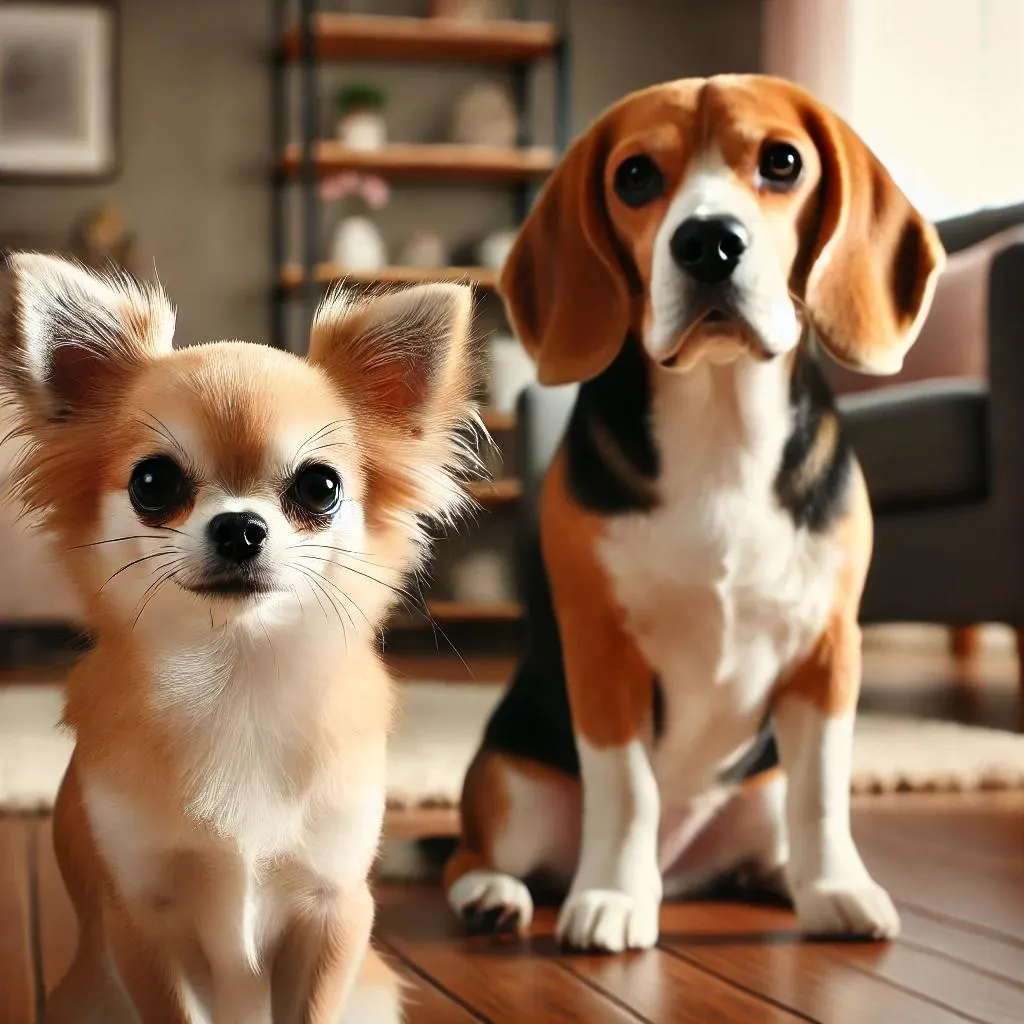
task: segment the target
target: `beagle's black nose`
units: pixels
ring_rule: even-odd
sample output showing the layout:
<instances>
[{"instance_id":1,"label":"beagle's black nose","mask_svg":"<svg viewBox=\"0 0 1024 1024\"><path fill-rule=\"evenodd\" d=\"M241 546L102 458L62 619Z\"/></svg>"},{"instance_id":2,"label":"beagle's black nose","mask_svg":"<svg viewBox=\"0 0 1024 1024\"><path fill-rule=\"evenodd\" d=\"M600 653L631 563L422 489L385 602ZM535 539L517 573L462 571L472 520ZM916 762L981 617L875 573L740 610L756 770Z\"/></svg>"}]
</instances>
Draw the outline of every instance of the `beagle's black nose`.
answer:
<instances>
[{"instance_id":1,"label":"beagle's black nose","mask_svg":"<svg viewBox=\"0 0 1024 1024\"><path fill-rule=\"evenodd\" d=\"M257 556L265 544L268 534L267 524L261 517L251 512L231 512L215 515L208 524L208 534L219 556L226 560L240 564Z\"/></svg>"},{"instance_id":2,"label":"beagle's black nose","mask_svg":"<svg viewBox=\"0 0 1024 1024\"><path fill-rule=\"evenodd\" d=\"M693 216L687 219L676 229L670 241L670 249L673 259L681 269L698 281L709 284L721 283L731 275L749 244L749 237L745 228L736 218L726 216L706 218Z\"/></svg>"}]
</instances>

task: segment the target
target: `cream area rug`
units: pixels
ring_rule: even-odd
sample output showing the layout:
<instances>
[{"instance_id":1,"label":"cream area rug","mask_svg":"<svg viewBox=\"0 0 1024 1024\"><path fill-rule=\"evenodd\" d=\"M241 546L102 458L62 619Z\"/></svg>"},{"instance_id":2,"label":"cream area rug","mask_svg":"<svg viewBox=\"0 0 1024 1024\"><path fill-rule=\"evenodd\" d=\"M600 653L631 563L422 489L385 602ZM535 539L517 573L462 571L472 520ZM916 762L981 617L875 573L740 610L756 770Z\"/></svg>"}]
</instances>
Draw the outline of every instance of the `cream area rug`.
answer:
<instances>
[{"instance_id":1,"label":"cream area rug","mask_svg":"<svg viewBox=\"0 0 1024 1024\"><path fill-rule=\"evenodd\" d=\"M1024 788L1024 735L938 721L865 712L858 717L854 751L853 792L862 793L908 790L965 790L985 788ZM450 807L457 803L464 773L476 749L487 718L502 690L497 685L417 683L402 688L402 715L390 750L388 799L393 808ZM56 727L62 701L59 686L0 686L0 811L41 811L50 809L71 751L71 738Z\"/></svg>"}]
</instances>

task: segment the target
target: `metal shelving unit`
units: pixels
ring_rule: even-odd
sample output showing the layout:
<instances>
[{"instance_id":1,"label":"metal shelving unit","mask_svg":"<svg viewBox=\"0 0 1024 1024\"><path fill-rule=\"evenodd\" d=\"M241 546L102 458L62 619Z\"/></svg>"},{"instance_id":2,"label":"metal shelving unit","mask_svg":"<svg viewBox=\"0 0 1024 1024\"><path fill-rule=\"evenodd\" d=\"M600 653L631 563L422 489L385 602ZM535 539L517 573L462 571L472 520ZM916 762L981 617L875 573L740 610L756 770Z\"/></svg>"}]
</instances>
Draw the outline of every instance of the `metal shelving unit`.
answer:
<instances>
[{"instance_id":1,"label":"metal shelving unit","mask_svg":"<svg viewBox=\"0 0 1024 1024\"><path fill-rule=\"evenodd\" d=\"M321 177L344 169L376 173L390 182L471 183L513 190L516 221L524 219L537 189L571 139L568 0L546 0L550 20L529 20L529 0L517 0L514 19L474 24L428 19L322 11L318 0L272 0L274 33L272 131L275 158L271 225L272 283L272 342L279 347L289 347L288 328L298 302L301 306L301 329L305 332L325 288L342 276L340 269L325 261L320 250L321 207L317 186ZM520 127L515 147L507 150L437 144L396 143L374 152L355 152L332 140L319 138L319 71L322 64L375 60L441 64L476 64L509 67ZM392 625L416 649L415 630L430 622L445 625L462 645L502 648L518 628L522 609L514 600L492 606L427 597L425 620L407 616ZM483 296L496 290L496 274L481 267L451 267L435 272L391 265L379 274L345 275L352 286L408 284L428 280L466 280ZM553 62L554 148L536 146L533 119L535 69L545 62ZM522 490L517 479L472 484L472 494L486 509L514 508ZM300 245L298 261L287 261L287 192L300 189ZM514 428L514 416L487 411L483 418L492 432L505 433ZM288 75L298 73L297 132L291 131L289 113L296 114Z\"/></svg>"},{"instance_id":2,"label":"metal shelving unit","mask_svg":"<svg viewBox=\"0 0 1024 1024\"><path fill-rule=\"evenodd\" d=\"M289 303L302 302L304 326L309 323L324 288L336 276L320 257L320 202L316 184L323 174L348 168L370 171L391 180L475 181L514 189L517 219L524 218L537 187L568 143L571 133L568 0L551 0L553 21L527 20L528 0L517 0L516 19L465 25L436 19L321 12L318 0L273 0L272 132L276 161L273 176L273 206L271 220L272 288L272 344L286 347ZM319 67L325 62L376 60L496 64L510 67L519 120L517 147L506 151L442 145L393 145L375 153L355 152L319 136ZM533 70L546 59L554 62L555 150L544 150L533 145ZM286 265L286 190L296 184L301 191L301 263ZM287 80L289 66L298 68L300 97L298 141L289 141ZM430 272L418 274L401 267L390 267L375 283L432 279ZM461 268L469 281L491 280L481 268ZM454 267L435 276L451 278L458 273ZM297 6L297 18L289 22L290 11Z\"/></svg>"}]
</instances>

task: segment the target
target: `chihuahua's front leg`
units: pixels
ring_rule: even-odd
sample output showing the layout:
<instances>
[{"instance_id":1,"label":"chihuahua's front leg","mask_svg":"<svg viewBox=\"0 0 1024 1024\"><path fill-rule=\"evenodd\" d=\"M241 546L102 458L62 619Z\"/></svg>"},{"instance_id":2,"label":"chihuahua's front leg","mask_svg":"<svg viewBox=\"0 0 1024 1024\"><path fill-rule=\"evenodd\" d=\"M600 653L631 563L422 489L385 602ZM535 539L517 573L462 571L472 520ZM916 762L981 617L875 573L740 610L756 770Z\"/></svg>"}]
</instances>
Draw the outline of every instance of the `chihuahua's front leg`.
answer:
<instances>
[{"instance_id":1,"label":"chihuahua's front leg","mask_svg":"<svg viewBox=\"0 0 1024 1024\"><path fill-rule=\"evenodd\" d=\"M860 633L856 620L847 615L834 619L810 656L797 668L776 697L773 715L781 759L788 776L787 820L790 837L790 859L786 873L801 929L806 933L888 938L899 932L899 919L889 895L870 877L852 838L850 822L850 789L854 720L861 672Z\"/></svg>"},{"instance_id":2,"label":"chihuahua's front leg","mask_svg":"<svg viewBox=\"0 0 1024 1024\"><path fill-rule=\"evenodd\" d=\"M602 523L574 504L564 489L562 463L557 459L545 487L542 509L542 538L562 644L573 729L579 754L582 791L582 826L580 855L575 878L558 920L558 938L572 947L612 952L652 947L658 939L662 882L658 860L660 801L657 785L642 737L653 710L653 675L625 629L596 552Z\"/></svg>"},{"instance_id":3,"label":"chihuahua's front leg","mask_svg":"<svg viewBox=\"0 0 1024 1024\"><path fill-rule=\"evenodd\" d=\"M304 1024L337 1024L352 992L354 983L368 951L374 916L374 901L368 885L364 883L340 894L306 925L315 948L307 993L301 1019Z\"/></svg>"}]
</instances>

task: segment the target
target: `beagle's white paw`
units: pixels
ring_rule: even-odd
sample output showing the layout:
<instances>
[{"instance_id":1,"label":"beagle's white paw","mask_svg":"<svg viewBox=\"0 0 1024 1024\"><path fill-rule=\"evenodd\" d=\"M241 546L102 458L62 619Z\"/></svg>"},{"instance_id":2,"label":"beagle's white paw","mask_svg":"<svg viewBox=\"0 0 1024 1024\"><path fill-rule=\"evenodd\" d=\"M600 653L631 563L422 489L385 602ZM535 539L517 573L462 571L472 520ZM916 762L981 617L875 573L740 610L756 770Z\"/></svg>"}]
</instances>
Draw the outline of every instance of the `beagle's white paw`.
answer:
<instances>
[{"instance_id":1,"label":"beagle's white paw","mask_svg":"<svg viewBox=\"0 0 1024 1024\"><path fill-rule=\"evenodd\" d=\"M515 932L522 934L528 930L533 917L533 901L527 886L519 879L503 873L483 870L469 872L458 879L448 891L448 900L451 907L463 920L471 932Z\"/></svg>"},{"instance_id":2,"label":"beagle's white paw","mask_svg":"<svg viewBox=\"0 0 1024 1024\"><path fill-rule=\"evenodd\" d=\"M575 949L616 953L629 949L647 949L655 946L659 933L659 902L654 896L638 896L611 889L587 889L570 895L562 907L557 926L557 936L560 942Z\"/></svg>"},{"instance_id":3,"label":"beagle's white paw","mask_svg":"<svg viewBox=\"0 0 1024 1024\"><path fill-rule=\"evenodd\" d=\"M813 936L844 936L879 940L896 938L900 930L899 915L888 893L869 877L865 876L849 883L828 879L819 880L796 888L792 894L801 932Z\"/></svg>"}]
</instances>

